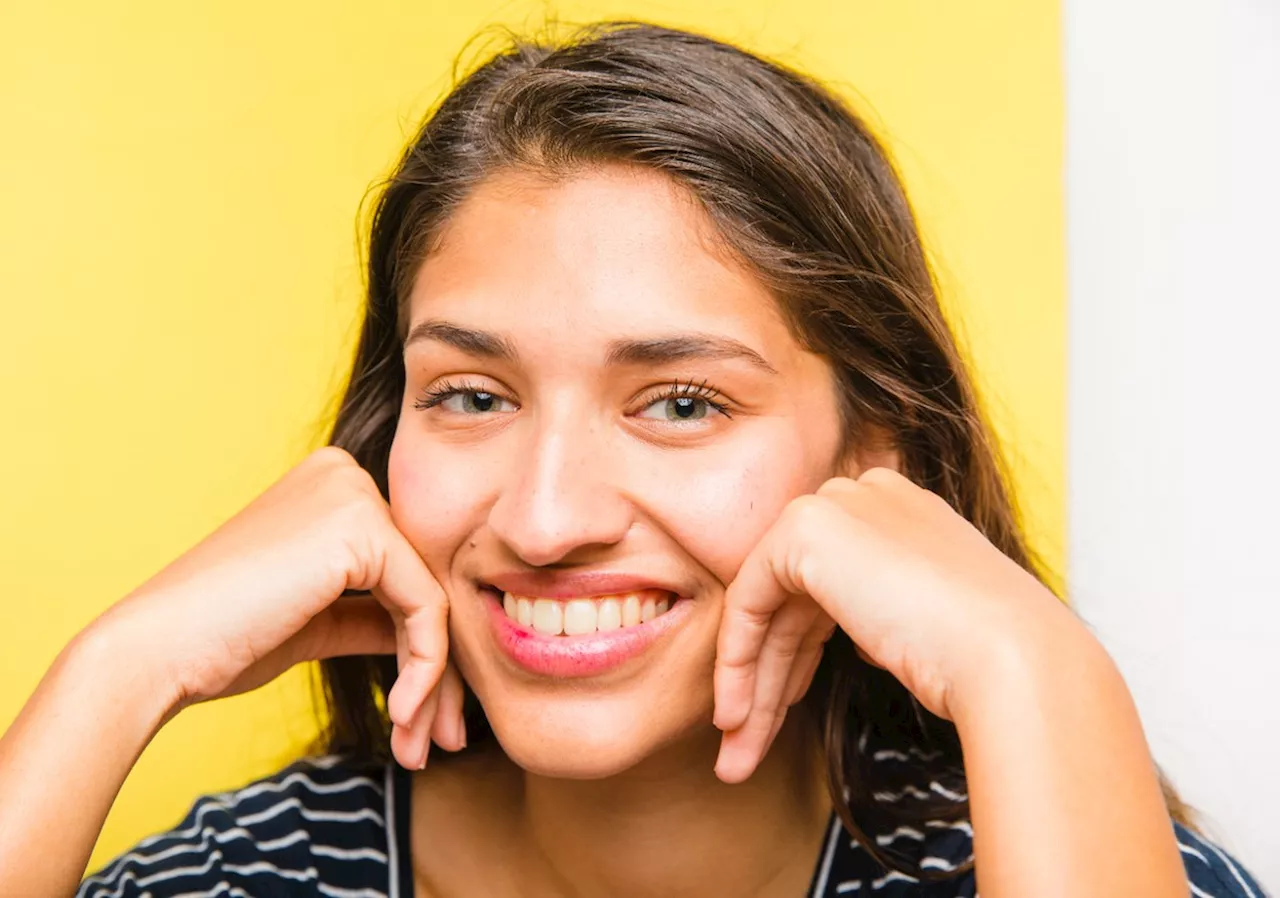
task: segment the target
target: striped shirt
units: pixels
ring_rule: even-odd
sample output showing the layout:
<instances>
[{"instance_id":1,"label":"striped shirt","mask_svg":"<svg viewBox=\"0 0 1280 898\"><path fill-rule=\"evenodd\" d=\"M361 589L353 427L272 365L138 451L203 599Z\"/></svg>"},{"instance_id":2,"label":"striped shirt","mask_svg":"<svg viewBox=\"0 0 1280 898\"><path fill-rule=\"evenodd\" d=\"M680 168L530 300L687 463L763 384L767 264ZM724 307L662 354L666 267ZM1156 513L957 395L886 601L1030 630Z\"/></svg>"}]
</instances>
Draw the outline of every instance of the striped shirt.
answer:
<instances>
[{"instance_id":1,"label":"striped shirt","mask_svg":"<svg viewBox=\"0 0 1280 898\"><path fill-rule=\"evenodd\" d=\"M337 755L301 759L274 774L234 791L200 796L175 829L145 839L81 883L76 898L284 898L288 896L327 896L331 898L413 898L413 880L409 847L410 774L394 762L371 771L356 768ZM902 874L884 871L846 831L834 814L807 893L808 898L874 896L883 898L977 898L973 872L940 881L923 883ZM1265 893L1240 863L1212 843L1178 824L1176 831L1193 898L1265 898ZM968 824L936 821L876 837L885 848L907 840L917 843L922 869L948 871L962 865L972 857L972 830ZM895 752L876 752L877 761L893 764ZM911 789L881 800L913 800ZM949 795L940 785L933 793Z\"/></svg>"}]
</instances>

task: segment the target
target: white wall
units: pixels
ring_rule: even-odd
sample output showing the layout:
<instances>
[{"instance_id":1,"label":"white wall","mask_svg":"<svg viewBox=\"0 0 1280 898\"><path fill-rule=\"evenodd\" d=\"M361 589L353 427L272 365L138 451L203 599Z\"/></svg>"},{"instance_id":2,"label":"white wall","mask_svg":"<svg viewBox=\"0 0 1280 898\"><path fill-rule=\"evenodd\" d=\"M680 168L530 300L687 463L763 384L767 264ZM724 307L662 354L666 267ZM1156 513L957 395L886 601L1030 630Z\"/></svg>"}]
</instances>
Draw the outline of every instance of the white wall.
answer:
<instances>
[{"instance_id":1,"label":"white wall","mask_svg":"<svg viewBox=\"0 0 1280 898\"><path fill-rule=\"evenodd\" d=\"M1117 657L1137 700L1157 759L1191 803L1202 810L1210 831L1252 869L1268 889L1280 892L1280 442L1280 5L1268 0L1064 0L1068 115L1067 176L1070 290L1069 508L1070 578L1075 604Z\"/></svg>"}]
</instances>

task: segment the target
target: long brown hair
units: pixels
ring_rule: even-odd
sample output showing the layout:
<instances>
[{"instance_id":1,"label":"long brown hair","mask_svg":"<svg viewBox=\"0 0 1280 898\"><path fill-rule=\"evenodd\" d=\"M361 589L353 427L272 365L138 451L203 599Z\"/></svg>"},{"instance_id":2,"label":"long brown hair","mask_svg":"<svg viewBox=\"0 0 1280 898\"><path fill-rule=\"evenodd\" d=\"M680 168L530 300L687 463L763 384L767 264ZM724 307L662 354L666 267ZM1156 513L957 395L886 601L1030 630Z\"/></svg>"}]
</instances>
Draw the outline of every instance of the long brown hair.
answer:
<instances>
[{"instance_id":1,"label":"long brown hair","mask_svg":"<svg viewBox=\"0 0 1280 898\"><path fill-rule=\"evenodd\" d=\"M518 38L463 77L425 121L382 190L374 212L368 249L367 308L353 368L330 440L360 461L387 496L387 463L406 379L401 354L408 288L444 222L481 180L502 169L519 168L555 177L607 163L647 166L671 177L701 203L730 249L771 289L799 341L828 360L837 375L848 449L871 432L889 435L911 480L941 495L1011 559L1049 583L1025 542L996 446L943 313L911 208L887 154L868 128L838 97L808 76L706 36L636 22L606 22L587 27L560 41ZM877 844L874 836L900 826L967 819L968 803L943 796L965 793L962 747L954 726L924 710L892 676L862 661L847 638L838 632L828 645L805 702L823 731L832 800L850 833L885 865L924 879L941 875L918 867L919 857ZM373 764L389 760L385 696L396 676L395 659L384 656L330 659L321 664L329 719L320 746ZM888 802L883 793L923 783L936 800ZM477 702L469 695L467 711L472 746L489 732ZM907 761L889 766L872 762L878 751Z\"/></svg>"}]
</instances>

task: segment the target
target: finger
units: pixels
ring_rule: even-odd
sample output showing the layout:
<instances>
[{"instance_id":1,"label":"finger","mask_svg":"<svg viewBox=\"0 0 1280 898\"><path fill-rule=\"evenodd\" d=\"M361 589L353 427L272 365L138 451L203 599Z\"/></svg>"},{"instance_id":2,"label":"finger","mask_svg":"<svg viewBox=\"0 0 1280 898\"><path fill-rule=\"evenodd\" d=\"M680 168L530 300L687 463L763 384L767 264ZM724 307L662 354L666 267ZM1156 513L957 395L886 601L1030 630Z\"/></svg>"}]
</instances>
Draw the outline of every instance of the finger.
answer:
<instances>
[{"instance_id":1,"label":"finger","mask_svg":"<svg viewBox=\"0 0 1280 898\"><path fill-rule=\"evenodd\" d=\"M433 690L421 704L417 712L407 726L397 726L392 730L391 743L393 754L402 765L409 769L422 769L426 764L431 742L430 736L440 699L440 690Z\"/></svg>"},{"instance_id":2,"label":"finger","mask_svg":"<svg viewBox=\"0 0 1280 898\"><path fill-rule=\"evenodd\" d=\"M750 712L756 691L757 661L774 613L788 598L771 573L767 555L767 537L748 556L725 594L725 605L718 635L713 687L714 693L714 725L725 731L736 730L743 726Z\"/></svg>"},{"instance_id":3,"label":"finger","mask_svg":"<svg viewBox=\"0 0 1280 898\"><path fill-rule=\"evenodd\" d=\"M727 783L739 783L745 780L753 773L763 756L763 752L776 734L786 710L781 705L773 718L767 718L761 714L753 712L743 727L723 734L720 750L714 770L717 777Z\"/></svg>"},{"instance_id":4,"label":"finger","mask_svg":"<svg viewBox=\"0 0 1280 898\"><path fill-rule=\"evenodd\" d=\"M821 629L813 626L820 613L812 602L804 597L795 597L775 613L757 662L756 690L753 699L752 715L758 713L770 721L779 707L784 710L790 703L786 701L789 687L797 668L808 665L807 657L802 658L802 650L807 640L812 643L815 628L820 639Z\"/></svg>"},{"instance_id":5,"label":"finger","mask_svg":"<svg viewBox=\"0 0 1280 898\"><path fill-rule=\"evenodd\" d=\"M387 698L388 716L393 723L402 727L407 727L415 720L419 709L436 688L439 678L434 669L427 665L411 660L398 675Z\"/></svg>"},{"instance_id":6,"label":"finger","mask_svg":"<svg viewBox=\"0 0 1280 898\"><path fill-rule=\"evenodd\" d=\"M855 652L861 659L870 665L883 670L888 669L862 648L855 644Z\"/></svg>"},{"instance_id":7,"label":"finger","mask_svg":"<svg viewBox=\"0 0 1280 898\"><path fill-rule=\"evenodd\" d=\"M785 720L787 711L787 707L782 707L776 716L772 727L765 742L764 748L760 755L761 759L767 754L775 740Z\"/></svg>"},{"instance_id":8,"label":"finger","mask_svg":"<svg viewBox=\"0 0 1280 898\"><path fill-rule=\"evenodd\" d=\"M451 751L458 751L466 747L465 722L463 716L464 689L460 675L453 664L447 664L439 686L440 700L431 732L431 738L439 745Z\"/></svg>"},{"instance_id":9,"label":"finger","mask_svg":"<svg viewBox=\"0 0 1280 898\"><path fill-rule=\"evenodd\" d=\"M415 660L434 672L437 679L442 673L447 654L447 630L448 602L445 594L416 550L387 517L385 522L380 569L369 572L370 583L348 583L351 587L368 589L388 610L397 622L403 617L401 627L408 656L400 658L401 669Z\"/></svg>"},{"instance_id":10,"label":"finger","mask_svg":"<svg viewBox=\"0 0 1280 898\"><path fill-rule=\"evenodd\" d=\"M373 595L386 606L397 623L398 636L397 653L400 674L388 698L388 715L402 727L415 718L419 707L436 688L444 671L447 659L448 634L447 629L448 605L446 596L414 548L395 527L388 523L380 579L370 588Z\"/></svg>"},{"instance_id":11,"label":"finger","mask_svg":"<svg viewBox=\"0 0 1280 898\"><path fill-rule=\"evenodd\" d=\"M755 665L755 692L747 720L741 728L741 734L734 743L736 762L748 776L766 753L779 719L789 706L784 700L786 689L796 663L801 644L813 629L813 624L819 613L811 601L802 597L794 597L774 614Z\"/></svg>"},{"instance_id":12,"label":"finger","mask_svg":"<svg viewBox=\"0 0 1280 898\"><path fill-rule=\"evenodd\" d=\"M796 661L792 668L791 674L784 691L784 703L788 706L793 705L801 699L807 691L822 657L825 644L835 628L835 624L825 614L821 614L811 627L801 644Z\"/></svg>"}]
</instances>

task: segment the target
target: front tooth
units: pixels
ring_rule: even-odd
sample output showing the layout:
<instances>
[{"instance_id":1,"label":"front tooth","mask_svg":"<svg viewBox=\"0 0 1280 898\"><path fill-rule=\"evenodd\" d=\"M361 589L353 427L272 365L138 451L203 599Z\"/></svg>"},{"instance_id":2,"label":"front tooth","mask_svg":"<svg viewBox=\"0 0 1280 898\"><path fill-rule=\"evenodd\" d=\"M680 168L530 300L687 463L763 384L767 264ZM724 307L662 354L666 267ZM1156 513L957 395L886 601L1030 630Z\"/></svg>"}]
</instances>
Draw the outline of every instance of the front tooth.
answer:
<instances>
[{"instance_id":1,"label":"front tooth","mask_svg":"<svg viewBox=\"0 0 1280 898\"><path fill-rule=\"evenodd\" d=\"M532 625L536 631L545 635L559 635L563 628L563 611L560 603L552 600L538 599L533 602Z\"/></svg>"},{"instance_id":2,"label":"front tooth","mask_svg":"<svg viewBox=\"0 0 1280 898\"><path fill-rule=\"evenodd\" d=\"M660 615L669 610L670 604L668 598L663 598L656 601L656 614Z\"/></svg>"},{"instance_id":3,"label":"front tooth","mask_svg":"<svg viewBox=\"0 0 1280 898\"><path fill-rule=\"evenodd\" d=\"M517 605L516 600L512 597L510 593L504 593L503 604L503 608L505 613L508 618L513 620L517 619Z\"/></svg>"},{"instance_id":4,"label":"front tooth","mask_svg":"<svg viewBox=\"0 0 1280 898\"><path fill-rule=\"evenodd\" d=\"M641 606L641 622L647 622L653 619L657 613L655 600L651 596L645 598Z\"/></svg>"},{"instance_id":5,"label":"front tooth","mask_svg":"<svg viewBox=\"0 0 1280 898\"><path fill-rule=\"evenodd\" d=\"M565 635L578 635L595 632L597 628L597 610L595 601L587 599L576 599L565 603L563 613L563 627Z\"/></svg>"},{"instance_id":6,"label":"front tooth","mask_svg":"<svg viewBox=\"0 0 1280 898\"><path fill-rule=\"evenodd\" d=\"M635 595L627 595L622 602L621 617L622 626L633 626L641 623L641 604L639 598Z\"/></svg>"},{"instance_id":7,"label":"front tooth","mask_svg":"<svg viewBox=\"0 0 1280 898\"><path fill-rule=\"evenodd\" d=\"M533 601L524 597L517 600L517 619L520 624L527 627L532 625L533 615Z\"/></svg>"},{"instance_id":8,"label":"front tooth","mask_svg":"<svg viewBox=\"0 0 1280 898\"><path fill-rule=\"evenodd\" d=\"M601 600L599 607L596 626L599 631L616 630L622 626L623 604L615 598Z\"/></svg>"}]
</instances>

